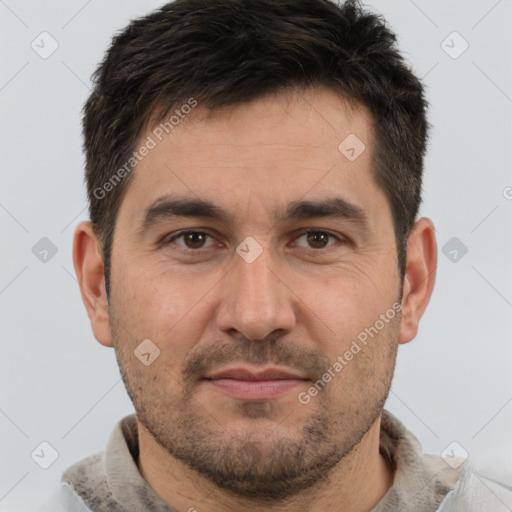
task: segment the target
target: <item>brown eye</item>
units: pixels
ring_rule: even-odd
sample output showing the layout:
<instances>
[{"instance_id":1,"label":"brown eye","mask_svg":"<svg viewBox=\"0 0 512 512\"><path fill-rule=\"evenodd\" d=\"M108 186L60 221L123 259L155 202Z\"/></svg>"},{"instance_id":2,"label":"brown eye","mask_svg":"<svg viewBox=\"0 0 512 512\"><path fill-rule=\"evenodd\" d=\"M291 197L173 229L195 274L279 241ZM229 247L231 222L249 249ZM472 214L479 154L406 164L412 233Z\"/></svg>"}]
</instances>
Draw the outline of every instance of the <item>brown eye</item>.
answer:
<instances>
[{"instance_id":1,"label":"brown eye","mask_svg":"<svg viewBox=\"0 0 512 512\"><path fill-rule=\"evenodd\" d=\"M322 249L327 247L333 243L329 243L331 239L340 241L340 238L328 232L322 231L307 231L299 236L297 239L298 240L306 236L307 248L318 249ZM300 247L304 247L304 245L299 245Z\"/></svg>"},{"instance_id":2,"label":"brown eye","mask_svg":"<svg viewBox=\"0 0 512 512\"><path fill-rule=\"evenodd\" d=\"M203 246L206 237L204 233L196 232L189 232L184 235L184 240L188 248L195 249L200 248Z\"/></svg>"},{"instance_id":3,"label":"brown eye","mask_svg":"<svg viewBox=\"0 0 512 512\"><path fill-rule=\"evenodd\" d=\"M321 248L325 247L328 241L328 235L324 233L320 232L311 232L307 234L307 239L309 244L314 248Z\"/></svg>"},{"instance_id":4,"label":"brown eye","mask_svg":"<svg viewBox=\"0 0 512 512\"><path fill-rule=\"evenodd\" d=\"M195 231L186 231L178 234L173 237L166 242L164 242L164 245L169 245L175 241L179 239L183 240L183 243L178 243L179 246L188 249L195 250L203 248L209 246L205 245L207 238L213 238L205 232Z\"/></svg>"}]
</instances>

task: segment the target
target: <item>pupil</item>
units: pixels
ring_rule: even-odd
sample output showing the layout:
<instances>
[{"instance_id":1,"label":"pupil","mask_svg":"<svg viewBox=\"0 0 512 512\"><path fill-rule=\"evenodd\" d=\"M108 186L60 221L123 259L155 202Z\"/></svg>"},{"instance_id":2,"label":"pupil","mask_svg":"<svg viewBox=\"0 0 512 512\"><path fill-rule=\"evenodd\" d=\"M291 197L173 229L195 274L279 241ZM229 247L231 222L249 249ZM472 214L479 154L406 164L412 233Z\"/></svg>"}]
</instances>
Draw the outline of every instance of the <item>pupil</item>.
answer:
<instances>
[{"instance_id":1,"label":"pupil","mask_svg":"<svg viewBox=\"0 0 512 512\"><path fill-rule=\"evenodd\" d=\"M320 248L325 246L326 241L327 237L325 233L314 233L314 232L308 234L308 240L311 245L315 248L319 248L314 244L318 243L320 237L322 241L320 241ZM323 240L324 243L322 243Z\"/></svg>"},{"instance_id":2,"label":"pupil","mask_svg":"<svg viewBox=\"0 0 512 512\"><path fill-rule=\"evenodd\" d=\"M202 233L188 233L186 236L187 242L191 242L191 244L187 243L188 246L192 248L196 248L201 247L202 243L204 242L203 235Z\"/></svg>"}]
</instances>

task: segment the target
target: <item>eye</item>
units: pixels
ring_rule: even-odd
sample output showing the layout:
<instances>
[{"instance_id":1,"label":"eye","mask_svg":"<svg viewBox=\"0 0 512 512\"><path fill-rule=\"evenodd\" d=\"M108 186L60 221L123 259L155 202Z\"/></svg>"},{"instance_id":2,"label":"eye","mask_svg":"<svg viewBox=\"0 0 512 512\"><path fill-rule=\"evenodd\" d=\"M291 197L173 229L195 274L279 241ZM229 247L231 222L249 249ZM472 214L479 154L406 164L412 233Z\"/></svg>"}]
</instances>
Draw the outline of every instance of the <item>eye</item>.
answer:
<instances>
[{"instance_id":1,"label":"eye","mask_svg":"<svg viewBox=\"0 0 512 512\"><path fill-rule=\"evenodd\" d=\"M175 235L171 238L163 241L162 245L166 246L179 239L182 239L185 245L181 244L177 244L186 249L194 250L203 248L209 246L205 246L205 242L207 238L212 238L209 234L199 231L185 231Z\"/></svg>"},{"instance_id":2,"label":"eye","mask_svg":"<svg viewBox=\"0 0 512 512\"><path fill-rule=\"evenodd\" d=\"M176 234L170 238L164 239L161 243L162 246L167 246L178 240L183 241L177 244L184 249L193 251L210 247L214 244L205 245L209 237L213 242L213 237L205 232L199 231L187 230ZM307 248L316 250L323 249L332 245L337 241L343 243L344 239L326 231L314 230L309 230L301 234L295 239L295 243L299 240L305 238L307 245L296 244L300 247Z\"/></svg>"},{"instance_id":3,"label":"eye","mask_svg":"<svg viewBox=\"0 0 512 512\"><path fill-rule=\"evenodd\" d=\"M325 231L317 231L311 230L301 234L296 240L306 237L306 241L309 245L308 249L309 248L318 249L322 249L333 244L328 244L329 238L342 242L341 238L330 233Z\"/></svg>"}]
</instances>

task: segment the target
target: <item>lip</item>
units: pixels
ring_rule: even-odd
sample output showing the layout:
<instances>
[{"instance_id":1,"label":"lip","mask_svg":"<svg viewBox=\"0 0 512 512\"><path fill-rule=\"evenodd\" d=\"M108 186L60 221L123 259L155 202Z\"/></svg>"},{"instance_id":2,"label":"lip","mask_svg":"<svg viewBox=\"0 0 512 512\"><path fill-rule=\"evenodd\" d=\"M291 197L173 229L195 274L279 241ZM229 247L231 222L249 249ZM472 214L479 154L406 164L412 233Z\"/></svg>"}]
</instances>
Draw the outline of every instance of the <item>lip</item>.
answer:
<instances>
[{"instance_id":1,"label":"lip","mask_svg":"<svg viewBox=\"0 0 512 512\"><path fill-rule=\"evenodd\" d=\"M208 379L234 379L251 381L262 380L272 380L293 379L306 380L306 377L298 373L285 370L275 367L268 368L259 371L250 369L245 367L236 367L216 372L206 377Z\"/></svg>"},{"instance_id":2,"label":"lip","mask_svg":"<svg viewBox=\"0 0 512 512\"><path fill-rule=\"evenodd\" d=\"M274 367L260 371L256 371L251 369L238 367L219 371L205 377L203 381L218 391L240 400L257 400L262 401L280 397L294 389L304 384L308 379L304 376L294 372Z\"/></svg>"}]
</instances>

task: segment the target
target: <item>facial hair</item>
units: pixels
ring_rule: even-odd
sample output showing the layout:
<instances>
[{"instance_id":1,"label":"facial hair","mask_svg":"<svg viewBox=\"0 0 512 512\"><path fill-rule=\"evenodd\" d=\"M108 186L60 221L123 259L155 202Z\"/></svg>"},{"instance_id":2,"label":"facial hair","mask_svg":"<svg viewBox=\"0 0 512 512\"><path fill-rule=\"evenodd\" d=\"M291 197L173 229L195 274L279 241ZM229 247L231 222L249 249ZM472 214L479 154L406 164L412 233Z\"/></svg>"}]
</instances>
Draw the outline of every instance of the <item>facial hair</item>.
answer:
<instances>
[{"instance_id":1,"label":"facial hair","mask_svg":"<svg viewBox=\"0 0 512 512\"><path fill-rule=\"evenodd\" d=\"M234 496L269 503L284 501L325 480L329 475L359 443L381 414L390 389L396 359L400 314L396 316L333 380L347 378L345 382L351 382L341 397L335 395L330 382L311 400L310 414L300 427L285 428L286 417L270 422L277 409L261 402L238 401L238 415L251 425L243 431L231 431L215 419L215 411L210 411L194 397L195 391L206 371L233 362L257 365L280 364L320 378L332 364L318 351L312 351L275 337L257 341L244 338L233 339L201 347L187 356L182 365L180 375L172 376L163 365L145 367L132 355L136 344L112 319L123 316L111 314L111 329L117 359L125 386L134 406L138 420L166 452L215 485ZM297 407L305 407L297 401Z\"/></svg>"}]
</instances>

